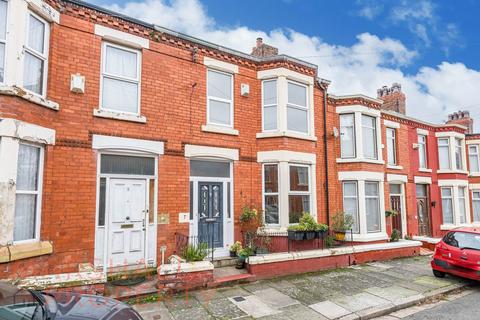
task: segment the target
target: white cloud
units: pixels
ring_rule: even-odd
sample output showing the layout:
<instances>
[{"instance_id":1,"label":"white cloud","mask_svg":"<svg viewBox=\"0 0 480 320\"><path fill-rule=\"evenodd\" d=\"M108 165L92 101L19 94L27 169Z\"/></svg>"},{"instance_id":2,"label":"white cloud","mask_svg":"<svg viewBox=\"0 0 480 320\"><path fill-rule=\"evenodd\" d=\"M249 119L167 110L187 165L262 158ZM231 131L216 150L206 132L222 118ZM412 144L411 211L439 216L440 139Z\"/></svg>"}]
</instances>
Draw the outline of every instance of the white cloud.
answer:
<instances>
[{"instance_id":1,"label":"white cloud","mask_svg":"<svg viewBox=\"0 0 480 320\"><path fill-rule=\"evenodd\" d=\"M378 16L383 10L383 6L381 3L372 1L370 0L357 0L357 4L361 7L360 8L357 13L358 15L367 19L372 20Z\"/></svg>"},{"instance_id":2,"label":"white cloud","mask_svg":"<svg viewBox=\"0 0 480 320\"><path fill-rule=\"evenodd\" d=\"M375 97L377 89L384 85L390 85L394 82L400 83L407 96L407 114L427 121L440 123L447 118L447 114L467 106L478 105L469 109L477 120L477 129L480 122L480 108L476 96L480 83L480 71L469 69L463 64L444 62L435 67L423 67L415 74L406 74L401 68L411 63L418 53L409 49L399 41L391 38L380 38L369 33L362 33L357 36L357 41L351 46L341 46L325 42L319 37L313 37L288 29L279 29L267 31L250 29L246 26L226 27L219 26L198 0L144 0L144 2L131 2L120 5L113 5L108 8L127 15L195 36L228 47L249 53L257 37L263 37L266 43L278 47L280 52L304 59L317 65L319 76L332 80L331 92L337 94L349 94L362 93ZM415 14L407 11L397 12L398 17L407 17ZM428 7L421 13L416 14L425 17L429 17Z\"/></svg>"}]
</instances>

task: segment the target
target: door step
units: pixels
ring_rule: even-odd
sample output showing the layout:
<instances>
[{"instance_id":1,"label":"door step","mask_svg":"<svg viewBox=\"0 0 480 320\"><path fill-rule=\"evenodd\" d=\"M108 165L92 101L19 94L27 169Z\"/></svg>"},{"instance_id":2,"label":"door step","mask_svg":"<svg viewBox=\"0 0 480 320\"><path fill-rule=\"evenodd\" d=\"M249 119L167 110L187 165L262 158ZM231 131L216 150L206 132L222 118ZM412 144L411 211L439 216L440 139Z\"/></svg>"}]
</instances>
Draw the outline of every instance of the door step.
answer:
<instances>
[{"instance_id":1,"label":"door step","mask_svg":"<svg viewBox=\"0 0 480 320\"><path fill-rule=\"evenodd\" d=\"M230 266L234 266L236 264L237 258L231 257L222 257L218 258L215 258L212 262L215 268L221 268Z\"/></svg>"},{"instance_id":2,"label":"door step","mask_svg":"<svg viewBox=\"0 0 480 320\"><path fill-rule=\"evenodd\" d=\"M256 281L256 277L248 272L246 269L237 269L233 266L226 266L228 267L216 268L213 270L214 276L214 281L209 283L208 282L208 287L212 288L231 285L235 284L252 282Z\"/></svg>"},{"instance_id":3,"label":"door step","mask_svg":"<svg viewBox=\"0 0 480 320\"><path fill-rule=\"evenodd\" d=\"M121 267L110 268L107 272L107 281L121 280L134 279L144 277L148 277L156 274L158 270L154 267L147 268L144 266L140 267L136 266L123 266Z\"/></svg>"},{"instance_id":4,"label":"door step","mask_svg":"<svg viewBox=\"0 0 480 320\"><path fill-rule=\"evenodd\" d=\"M154 294L160 291L156 288L157 280L156 276L148 278L144 281L138 284L130 286L115 286L108 282L105 286L105 296L119 300L123 300L142 297Z\"/></svg>"}]
</instances>

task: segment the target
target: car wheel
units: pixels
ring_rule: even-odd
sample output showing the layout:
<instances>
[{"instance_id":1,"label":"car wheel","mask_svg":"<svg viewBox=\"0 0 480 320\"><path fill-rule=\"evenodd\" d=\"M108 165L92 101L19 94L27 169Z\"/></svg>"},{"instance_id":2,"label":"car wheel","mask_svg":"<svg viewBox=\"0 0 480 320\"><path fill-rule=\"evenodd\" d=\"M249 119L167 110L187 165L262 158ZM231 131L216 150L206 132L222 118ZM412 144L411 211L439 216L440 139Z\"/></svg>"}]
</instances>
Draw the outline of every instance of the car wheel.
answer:
<instances>
[{"instance_id":1,"label":"car wheel","mask_svg":"<svg viewBox=\"0 0 480 320\"><path fill-rule=\"evenodd\" d=\"M433 273L435 277L440 278L444 278L446 274L443 272L437 270L433 270Z\"/></svg>"}]
</instances>

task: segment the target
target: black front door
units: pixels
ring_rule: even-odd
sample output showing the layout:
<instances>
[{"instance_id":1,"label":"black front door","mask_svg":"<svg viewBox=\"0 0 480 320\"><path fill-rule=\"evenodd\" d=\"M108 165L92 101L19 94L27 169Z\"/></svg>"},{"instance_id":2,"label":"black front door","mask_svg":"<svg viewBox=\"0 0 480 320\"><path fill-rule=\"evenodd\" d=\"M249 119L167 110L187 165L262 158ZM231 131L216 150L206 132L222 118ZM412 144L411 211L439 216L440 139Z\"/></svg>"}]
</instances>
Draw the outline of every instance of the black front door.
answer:
<instances>
[{"instance_id":1,"label":"black front door","mask_svg":"<svg viewBox=\"0 0 480 320\"><path fill-rule=\"evenodd\" d=\"M199 182L198 188L199 192L198 199L199 199L198 206L198 234L199 242L207 242L211 248L213 240L213 248L224 247L223 238L223 182Z\"/></svg>"}]
</instances>

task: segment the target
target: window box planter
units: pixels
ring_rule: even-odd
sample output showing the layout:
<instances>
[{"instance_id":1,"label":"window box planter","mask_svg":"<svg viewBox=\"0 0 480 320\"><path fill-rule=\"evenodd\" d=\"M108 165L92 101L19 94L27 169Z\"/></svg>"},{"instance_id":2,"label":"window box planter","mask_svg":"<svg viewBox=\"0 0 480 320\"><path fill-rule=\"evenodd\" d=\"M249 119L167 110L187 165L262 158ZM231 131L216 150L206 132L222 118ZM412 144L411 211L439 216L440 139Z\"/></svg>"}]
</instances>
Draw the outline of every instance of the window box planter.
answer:
<instances>
[{"instance_id":1,"label":"window box planter","mask_svg":"<svg viewBox=\"0 0 480 320\"><path fill-rule=\"evenodd\" d=\"M316 238L318 234L316 231L306 231L305 234L305 239L308 240L312 240Z\"/></svg>"},{"instance_id":2,"label":"window box planter","mask_svg":"<svg viewBox=\"0 0 480 320\"><path fill-rule=\"evenodd\" d=\"M305 236L305 232L303 231L289 230L287 231L288 235L288 239L290 240L297 241L304 240Z\"/></svg>"}]
</instances>

